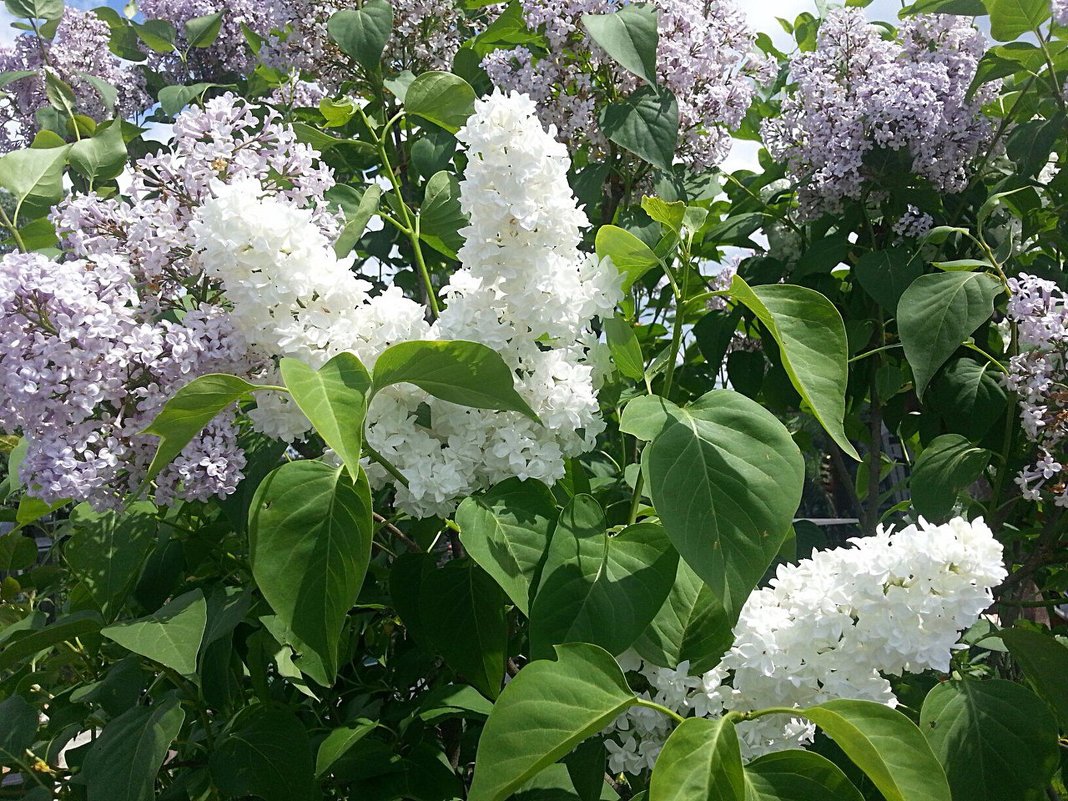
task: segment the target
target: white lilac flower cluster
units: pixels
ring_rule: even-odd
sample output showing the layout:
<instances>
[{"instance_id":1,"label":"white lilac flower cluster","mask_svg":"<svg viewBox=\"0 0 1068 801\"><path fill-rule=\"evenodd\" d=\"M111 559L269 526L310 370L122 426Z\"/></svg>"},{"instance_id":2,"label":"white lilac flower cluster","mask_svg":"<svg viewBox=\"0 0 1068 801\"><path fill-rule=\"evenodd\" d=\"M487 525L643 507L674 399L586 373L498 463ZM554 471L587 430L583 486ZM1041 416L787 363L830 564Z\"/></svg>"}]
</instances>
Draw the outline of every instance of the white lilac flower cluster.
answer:
<instances>
[{"instance_id":1,"label":"white lilac flower cluster","mask_svg":"<svg viewBox=\"0 0 1068 801\"><path fill-rule=\"evenodd\" d=\"M1053 282L1023 273L1009 281L1011 293L1007 313L1008 319L1016 324L1020 354L1011 358L1006 381L1008 388L1019 395L1021 423L1028 438L1037 445L1039 457L1035 463L1023 469L1015 480L1027 500L1038 501L1045 495L1052 498L1057 506L1068 507L1068 295Z\"/></svg>"},{"instance_id":2,"label":"white lilac flower cluster","mask_svg":"<svg viewBox=\"0 0 1068 801\"><path fill-rule=\"evenodd\" d=\"M729 132L740 125L756 91L750 75L766 80L774 64L754 52L755 36L742 11L730 0L653 0L658 16L657 80L677 97L680 118L679 159L700 170L721 163L730 148ZM490 52L481 63L496 86L526 93L537 101L543 122L556 124L563 138L573 144L583 143L599 149L604 143L596 118L607 97L595 84L590 66L612 70L615 86L624 92L638 88L636 78L610 65L582 27L581 15L609 13L617 7L613 0L521 0L524 21L530 29L543 32L549 45L548 53L540 56L523 46Z\"/></svg>"},{"instance_id":3,"label":"white lilac flower cluster","mask_svg":"<svg viewBox=\"0 0 1068 801\"><path fill-rule=\"evenodd\" d=\"M771 156L785 162L793 179L800 183L799 196L802 213L810 217L839 210L844 199L858 199L880 190L872 172L872 160L881 152L897 152L907 159L912 172L943 192L959 192L967 185L969 165L991 140L991 125L980 110L998 89L992 82L971 94L969 90L985 48L982 34L963 17L944 15L919 15L904 21L895 40L883 38L883 29L867 23L860 8L831 10L820 28L816 50L798 55L791 63L791 76L796 88L783 100L781 115L764 123L763 137Z\"/></svg>"},{"instance_id":4,"label":"white lilac flower cluster","mask_svg":"<svg viewBox=\"0 0 1068 801\"><path fill-rule=\"evenodd\" d=\"M581 228L588 224L567 183L569 160L566 148L539 124L535 103L528 97L497 92L476 103L475 112L457 136L466 148L469 162L460 188L461 207L470 219L458 257L462 264L443 291L448 305L427 335L431 338L473 340L496 349L515 372L517 390L541 420L540 425L515 412L496 412L459 407L401 386L376 396L369 411L368 441L406 475L410 485L397 487L397 504L415 514L439 514L452 510L456 498L510 477L535 478L551 484L564 476L565 459L589 450L603 427L596 395L598 345L589 328L594 317L609 315L621 296L618 274L612 266L580 251ZM369 475L379 484L389 479L381 469L372 465ZM430 426L419 423L424 411L429 413Z\"/></svg>"},{"instance_id":5,"label":"white lilac flower cluster","mask_svg":"<svg viewBox=\"0 0 1068 801\"><path fill-rule=\"evenodd\" d=\"M961 631L969 627L992 602L991 590L1006 577L1001 545L981 519L970 522L959 517L939 527L923 521L896 531L879 530L874 536L850 540L854 546L816 552L810 559L779 567L769 586L751 594L734 629L735 642L717 666L701 676L689 676L689 662L670 669L642 663L639 657L627 654L623 668L640 671L651 688L645 696L685 716L718 717L729 711L753 711L774 706L801 708L837 698L868 700L893 706L898 702L885 676L933 670L946 673ZM638 707L625 713L612 724L607 744L611 772L637 773L653 766L672 723L657 711ZM801 718L789 719L776 715L737 724L746 758L811 742L815 727Z\"/></svg>"},{"instance_id":6,"label":"white lilac flower cluster","mask_svg":"<svg viewBox=\"0 0 1068 801\"><path fill-rule=\"evenodd\" d=\"M51 70L55 77L69 85L74 93L75 111L99 121L111 116L91 79L98 79L111 85L117 92L115 116L129 117L143 110L148 104L143 75L133 64L121 61L109 52L110 29L106 23L94 13L67 7L51 42L31 32L20 34L11 46L0 48L0 72L29 71L32 75L12 81L4 86L5 97L0 103L0 151L8 151L28 146L39 128L35 115L40 110L49 107L45 81L45 70Z\"/></svg>"}]
</instances>

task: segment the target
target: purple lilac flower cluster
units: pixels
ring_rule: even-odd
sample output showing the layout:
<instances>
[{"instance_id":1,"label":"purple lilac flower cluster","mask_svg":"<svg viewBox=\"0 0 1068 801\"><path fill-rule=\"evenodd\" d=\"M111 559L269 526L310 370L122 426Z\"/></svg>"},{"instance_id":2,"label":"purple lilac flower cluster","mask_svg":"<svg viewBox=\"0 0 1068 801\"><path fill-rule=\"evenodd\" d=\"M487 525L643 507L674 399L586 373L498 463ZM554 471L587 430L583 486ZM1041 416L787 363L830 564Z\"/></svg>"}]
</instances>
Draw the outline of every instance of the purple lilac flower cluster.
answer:
<instances>
[{"instance_id":1,"label":"purple lilac flower cluster","mask_svg":"<svg viewBox=\"0 0 1068 801\"><path fill-rule=\"evenodd\" d=\"M741 11L731 0L653 0L658 13L659 44L657 55L657 79L677 97L680 117L679 159L700 170L720 163L731 147L729 132L740 125L756 91L752 77L766 81L775 65L754 52L754 34ZM582 14L608 13L616 6L612 0L522 0L522 10L527 27L544 33L549 45L549 54L539 57L525 47L495 51L484 57L483 66L497 87L527 93L538 102L541 119L547 124L555 124L564 141L600 148L604 143L595 120L606 99L592 80L591 69L606 66L602 55L581 26ZM615 68L613 80L621 91L637 88L636 78Z\"/></svg>"},{"instance_id":2,"label":"purple lilac flower cluster","mask_svg":"<svg viewBox=\"0 0 1068 801\"><path fill-rule=\"evenodd\" d=\"M1058 506L1068 507L1068 295L1052 282L1030 275L1022 274L1008 282L1012 293L1008 308L1008 319L1015 323L1021 352L1011 359L1006 380L1007 386L1019 395L1022 426L1031 441L1036 443L1039 456L1036 462L1021 471L1015 480L1026 498L1034 501L1050 495Z\"/></svg>"},{"instance_id":3,"label":"purple lilac flower cluster","mask_svg":"<svg viewBox=\"0 0 1068 801\"><path fill-rule=\"evenodd\" d=\"M1054 22L1059 25L1068 26L1068 0L1051 0L1052 14Z\"/></svg>"},{"instance_id":4,"label":"purple lilac flower cluster","mask_svg":"<svg viewBox=\"0 0 1068 801\"><path fill-rule=\"evenodd\" d=\"M833 10L821 25L816 51L799 55L790 66L796 88L784 99L781 116L764 123L764 140L772 156L785 162L792 177L801 184L799 195L803 215L810 217L839 210L845 199L859 199L878 190L871 181L870 157L877 151L897 151L909 157L912 172L944 192L959 192L967 185L970 163L990 142L991 126L980 110L998 89L990 83L970 97L968 91L984 49L983 36L965 18L946 15L921 15L905 21L894 40L883 38L881 29L868 23L859 9Z\"/></svg>"},{"instance_id":5,"label":"purple lilac flower cluster","mask_svg":"<svg viewBox=\"0 0 1068 801\"><path fill-rule=\"evenodd\" d=\"M156 415L169 393L189 379L208 372L230 371L243 360L245 346L229 325L223 310L208 306L190 309L176 322L144 316L134 273L122 255L105 255L56 263L39 254L9 254L0 263L0 334L7 346L0 355L0 428L21 432L29 444L20 474L32 495L51 503L65 499L88 500L101 507L117 504L143 477L157 445L156 438L139 434ZM226 420L217 420L184 450L181 459L157 478L157 497L162 503L173 499L181 487L181 497L204 499L233 492L245 463Z\"/></svg>"},{"instance_id":6,"label":"purple lilac flower cluster","mask_svg":"<svg viewBox=\"0 0 1068 801\"><path fill-rule=\"evenodd\" d=\"M197 80L215 80L227 74L246 74L256 67L257 61L247 43L245 28L262 39L267 39L275 31L284 27L290 18L291 10L289 0L138 0L138 10L148 19L163 20L173 25L177 32L176 51L169 53L150 53L149 65L181 84ZM185 34L185 25L190 19L223 12L221 25L217 38L209 47L189 49ZM178 55L188 49L188 55L185 61Z\"/></svg>"},{"instance_id":7,"label":"purple lilac flower cluster","mask_svg":"<svg viewBox=\"0 0 1068 801\"><path fill-rule=\"evenodd\" d=\"M115 504L142 481L158 440L140 433L179 387L205 372L229 372L255 379L271 369L270 358L251 349L223 305L219 283L205 277L191 229L194 216L221 183L254 179L265 193L295 207L306 208L323 232L336 233L337 221L324 202L324 192L333 185L332 175L273 113L226 94L185 112L176 120L172 150L144 157L134 164L128 198L105 198L92 194L68 198L51 215L65 250L58 263L38 254L11 254L0 260L0 336L8 344L0 358L0 429L25 435L30 447L20 474L34 483L29 493L50 502L68 498L104 507ZM156 501L197 500L233 493L245 464L232 414L219 417L156 480Z\"/></svg>"},{"instance_id":8,"label":"purple lilac flower cluster","mask_svg":"<svg viewBox=\"0 0 1068 801\"><path fill-rule=\"evenodd\" d=\"M93 13L67 8L53 38L49 41L31 32L20 34L11 47L0 48L0 71L32 71L34 75L13 81L5 87L6 97L0 104L0 151L8 151L28 146L38 128L35 112L49 106L45 85L45 69L52 70L54 75L70 86L74 94L76 112L100 120L111 116L98 91L86 76L105 81L118 91L115 116L130 117L148 106L143 75L134 65L120 61L109 52L110 31L107 24Z\"/></svg>"}]
</instances>

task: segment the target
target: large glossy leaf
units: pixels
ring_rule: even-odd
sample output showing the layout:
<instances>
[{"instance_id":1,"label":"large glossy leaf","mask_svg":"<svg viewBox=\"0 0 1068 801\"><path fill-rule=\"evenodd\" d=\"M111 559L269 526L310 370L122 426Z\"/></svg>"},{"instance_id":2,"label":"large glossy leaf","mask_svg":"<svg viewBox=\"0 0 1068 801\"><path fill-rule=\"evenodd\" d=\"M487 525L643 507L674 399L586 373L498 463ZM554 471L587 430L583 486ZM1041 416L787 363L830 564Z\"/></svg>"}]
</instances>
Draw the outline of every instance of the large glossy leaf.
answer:
<instances>
[{"instance_id":1,"label":"large glossy leaf","mask_svg":"<svg viewBox=\"0 0 1068 801\"><path fill-rule=\"evenodd\" d=\"M329 772L331 767L363 739L377 728L379 724L369 721L364 721L351 725L343 726L332 730L319 746L316 754L315 773L316 778L320 778Z\"/></svg>"},{"instance_id":2,"label":"large glossy leaf","mask_svg":"<svg viewBox=\"0 0 1068 801\"><path fill-rule=\"evenodd\" d=\"M1062 731L1068 731L1068 688L1064 680L1068 673L1068 646L1057 640L1052 635L1020 628L1003 631L1000 635L1012 655L1020 664L1027 678L1057 713Z\"/></svg>"},{"instance_id":3,"label":"large glossy leaf","mask_svg":"<svg viewBox=\"0 0 1068 801\"><path fill-rule=\"evenodd\" d=\"M972 484L982 473L990 460L990 452L985 449L976 447L966 438L957 434L946 434L933 439L916 459L910 479L913 505L919 514L935 522L941 522L951 515L958 496Z\"/></svg>"},{"instance_id":4,"label":"large glossy leaf","mask_svg":"<svg viewBox=\"0 0 1068 801\"><path fill-rule=\"evenodd\" d=\"M79 775L79 781L87 785L88 801L152 801L156 796L154 789L156 776L166 757L171 744L178 735L185 720L185 713L177 699L171 699L150 707L136 706L108 723L87 753Z\"/></svg>"},{"instance_id":5,"label":"large glossy leaf","mask_svg":"<svg viewBox=\"0 0 1068 801\"><path fill-rule=\"evenodd\" d=\"M473 780L468 797L469 801L502 801L543 769L567 754L579 743L602 729L617 716L635 703L635 697L616 661L603 649L587 644L569 644L557 647L557 661L535 661L527 666L507 685L494 706L480 737Z\"/></svg>"},{"instance_id":6,"label":"large glossy leaf","mask_svg":"<svg viewBox=\"0 0 1068 801\"><path fill-rule=\"evenodd\" d=\"M769 412L744 396L727 390L714 390L696 401L658 435L642 454L642 465L648 479L652 500L668 535L680 555L710 587L731 616L735 616L777 552L788 531L800 499L805 469L800 452L784 426Z\"/></svg>"},{"instance_id":7,"label":"large glossy leaf","mask_svg":"<svg viewBox=\"0 0 1068 801\"><path fill-rule=\"evenodd\" d=\"M207 602L201 590L197 589L179 596L151 615L129 622L115 625L102 629L101 633L126 649L172 669L183 675L190 675L196 673L197 657L206 627L207 617Z\"/></svg>"},{"instance_id":8,"label":"large glossy leaf","mask_svg":"<svg viewBox=\"0 0 1068 801\"><path fill-rule=\"evenodd\" d=\"M816 753L803 750L789 750L765 755L745 765L745 801L864 801L864 797L837 765Z\"/></svg>"},{"instance_id":9,"label":"large glossy leaf","mask_svg":"<svg viewBox=\"0 0 1068 801\"><path fill-rule=\"evenodd\" d=\"M658 42L657 13L653 7L642 5L624 5L612 14L583 14L582 22L592 39L619 64L632 73L650 84L656 84L657 46Z\"/></svg>"},{"instance_id":10,"label":"large glossy leaf","mask_svg":"<svg viewBox=\"0 0 1068 801\"><path fill-rule=\"evenodd\" d=\"M1023 34L1035 31L1050 15L1050 3L1045 0L987 0L986 6L990 15L990 29L994 39L1005 42L1014 40Z\"/></svg>"},{"instance_id":11,"label":"large glossy leaf","mask_svg":"<svg viewBox=\"0 0 1068 801\"><path fill-rule=\"evenodd\" d=\"M435 397L461 405L477 408L520 412L537 421L536 415L515 389L513 373L498 353L485 345L470 341L455 340L451 341L409 341L396 344L386 349L376 361L373 374L375 391L395 383L412 383Z\"/></svg>"},{"instance_id":12,"label":"large glossy leaf","mask_svg":"<svg viewBox=\"0 0 1068 801\"><path fill-rule=\"evenodd\" d=\"M127 148L123 137L121 121L114 121L104 126L99 126L92 137L84 138L72 145L69 154L70 165L91 181L114 179L120 175L126 167L127 155Z\"/></svg>"},{"instance_id":13,"label":"large glossy leaf","mask_svg":"<svg viewBox=\"0 0 1068 801\"><path fill-rule=\"evenodd\" d=\"M261 705L246 708L232 723L210 755L210 768L213 781L228 798L255 796L267 801L313 801L321 796L314 778L312 756L305 727L290 710L280 707Z\"/></svg>"},{"instance_id":14,"label":"large glossy leaf","mask_svg":"<svg viewBox=\"0 0 1068 801\"><path fill-rule=\"evenodd\" d=\"M903 714L884 705L869 701L833 700L818 706L799 710L800 714L819 726L868 777L888 801L952 801L949 786L942 768L919 728Z\"/></svg>"},{"instance_id":15,"label":"large glossy leaf","mask_svg":"<svg viewBox=\"0 0 1068 801\"><path fill-rule=\"evenodd\" d=\"M557 509L551 492L544 484L532 479L524 481L512 477L483 494L470 497L461 502L454 519L460 528L460 540L471 557L493 577L520 611L529 617L529 606L537 575L546 553L557 516Z\"/></svg>"},{"instance_id":16,"label":"large glossy leaf","mask_svg":"<svg viewBox=\"0 0 1068 801\"><path fill-rule=\"evenodd\" d=\"M496 698L500 692L505 666L508 636L504 594L494 580L476 564L465 560L456 560L424 577L420 595L420 614L421 622L437 651L443 655L448 665L489 698Z\"/></svg>"},{"instance_id":17,"label":"large glossy leaf","mask_svg":"<svg viewBox=\"0 0 1068 801\"><path fill-rule=\"evenodd\" d=\"M1007 395L997 372L992 367L990 363L965 357L951 360L932 382L927 397L930 407L941 415L948 431L966 436L974 442L981 440L1004 415L1007 407Z\"/></svg>"},{"instance_id":18,"label":"large glossy leaf","mask_svg":"<svg viewBox=\"0 0 1068 801\"><path fill-rule=\"evenodd\" d=\"M1040 799L1059 762L1058 726L1048 706L1026 687L1006 680L994 679L985 681L964 681L940 683L926 697L921 711L920 727L946 772L955 801L991 801Z\"/></svg>"},{"instance_id":19,"label":"large glossy leaf","mask_svg":"<svg viewBox=\"0 0 1068 801\"><path fill-rule=\"evenodd\" d=\"M617 368L622 375L635 381L642 381L644 377L644 360L640 344L631 325L619 317L613 317L603 321L605 336L611 352L613 360Z\"/></svg>"},{"instance_id":20,"label":"large glossy leaf","mask_svg":"<svg viewBox=\"0 0 1068 801\"><path fill-rule=\"evenodd\" d=\"M184 385L168 400L152 422L141 433L154 435L160 438L158 447L144 479L145 484L155 478L215 416L238 401L248 396L258 387L236 376L221 374L208 374L197 378Z\"/></svg>"},{"instance_id":21,"label":"large glossy leaf","mask_svg":"<svg viewBox=\"0 0 1068 801\"><path fill-rule=\"evenodd\" d=\"M795 389L823 427L844 452L859 460L859 455L844 431L845 396L848 380L848 350L845 326L840 313L828 299L818 292L804 287L780 284L751 287L739 276L734 276L730 290L731 296L751 310L772 335L779 346L782 363Z\"/></svg>"},{"instance_id":22,"label":"large glossy leaf","mask_svg":"<svg viewBox=\"0 0 1068 801\"><path fill-rule=\"evenodd\" d=\"M862 288L877 302L888 315L894 316L902 294L913 281L923 273L923 262L919 255L913 253L906 247L888 249L883 251L870 251L859 259L853 271Z\"/></svg>"},{"instance_id":23,"label":"large glossy leaf","mask_svg":"<svg viewBox=\"0 0 1068 801\"><path fill-rule=\"evenodd\" d=\"M282 377L294 401L329 447L341 458L353 482L359 481L363 425L371 379L366 369L357 357L350 353L340 353L316 370L295 359L283 358L279 366Z\"/></svg>"},{"instance_id":24,"label":"large glossy leaf","mask_svg":"<svg viewBox=\"0 0 1068 801\"><path fill-rule=\"evenodd\" d=\"M680 560L675 579L667 599L643 634L636 640L633 647L646 661L659 665L676 665L689 660L692 673L699 673L713 668L733 642L732 620L718 598L685 561Z\"/></svg>"},{"instance_id":25,"label":"large glossy leaf","mask_svg":"<svg viewBox=\"0 0 1068 801\"><path fill-rule=\"evenodd\" d=\"M670 171L679 132L679 111L675 97L667 90L644 86L622 100L608 104L601 116L601 128L608 139L662 170Z\"/></svg>"},{"instance_id":26,"label":"large glossy leaf","mask_svg":"<svg viewBox=\"0 0 1068 801\"><path fill-rule=\"evenodd\" d=\"M0 186L10 192L21 211L25 210L31 216L43 215L47 209L63 197L63 175L67 160L69 146L52 148L35 148L16 150L0 156ZM9 215L17 222L19 218Z\"/></svg>"},{"instance_id":27,"label":"large glossy leaf","mask_svg":"<svg viewBox=\"0 0 1068 801\"><path fill-rule=\"evenodd\" d=\"M139 578L143 565L157 542L158 528L155 505L145 502L139 502L123 513L111 511L101 513L95 512L86 504L76 507L70 519L71 537L64 543L63 554L68 566L107 618L112 620Z\"/></svg>"},{"instance_id":28,"label":"large glossy leaf","mask_svg":"<svg viewBox=\"0 0 1068 801\"><path fill-rule=\"evenodd\" d=\"M260 485L252 504L249 523L250 555L254 579L269 604L297 640L290 644L303 655L297 666L318 683L330 686L338 668L339 640L348 611L356 601L369 563L373 530L370 490L363 472L355 484L343 472L317 461L290 462L274 470Z\"/></svg>"},{"instance_id":29,"label":"large glossy leaf","mask_svg":"<svg viewBox=\"0 0 1068 801\"><path fill-rule=\"evenodd\" d=\"M745 801L745 785L738 738L734 724L726 718L698 718L687 718L678 725L668 738L656 761L649 786L648 801Z\"/></svg>"},{"instance_id":30,"label":"large glossy leaf","mask_svg":"<svg viewBox=\"0 0 1068 801\"><path fill-rule=\"evenodd\" d=\"M649 524L631 526L614 537L608 537L606 520L600 506L591 496L579 494L562 511L551 541L537 593L531 610L530 637L532 658L551 657L553 645L571 642L595 643L615 655L624 652L645 629L664 603L674 581L678 558L660 526Z\"/></svg>"},{"instance_id":31,"label":"large glossy leaf","mask_svg":"<svg viewBox=\"0 0 1068 801\"><path fill-rule=\"evenodd\" d=\"M15 18L57 20L63 15L64 7L64 0L4 0L7 9Z\"/></svg>"},{"instance_id":32,"label":"large glossy leaf","mask_svg":"<svg viewBox=\"0 0 1068 801\"><path fill-rule=\"evenodd\" d=\"M328 21L327 30L330 37L346 53L369 72L374 72L379 69L382 55L391 33L393 25L393 8L387 0L370 0L358 8L341 10L332 15Z\"/></svg>"},{"instance_id":33,"label":"large glossy leaf","mask_svg":"<svg viewBox=\"0 0 1068 801\"><path fill-rule=\"evenodd\" d=\"M898 327L905 354L913 371L917 395L921 397L937 371L975 330L992 315L995 297L1001 292L1000 284L992 277L983 273L952 272L919 276L904 292L898 306Z\"/></svg>"},{"instance_id":34,"label":"large glossy leaf","mask_svg":"<svg viewBox=\"0 0 1068 801\"><path fill-rule=\"evenodd\" d=\"M447 72L431 71L420 74L410 85L404 97L405 110L410 114L421 117L452 133L456 133L474 111L475 91L463 78Z\"/></svg>"}]
</instances>

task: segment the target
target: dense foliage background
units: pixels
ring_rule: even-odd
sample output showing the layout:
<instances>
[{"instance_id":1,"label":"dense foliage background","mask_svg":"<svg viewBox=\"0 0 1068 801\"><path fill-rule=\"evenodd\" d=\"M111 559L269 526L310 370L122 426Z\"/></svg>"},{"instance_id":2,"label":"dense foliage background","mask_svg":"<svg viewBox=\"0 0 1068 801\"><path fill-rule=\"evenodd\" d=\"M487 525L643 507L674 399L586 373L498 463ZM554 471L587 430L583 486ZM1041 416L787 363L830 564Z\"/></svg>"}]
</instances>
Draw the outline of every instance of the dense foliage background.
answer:
<instances>
[{"instance_id":1,"label":"dense foliage background","mask_svg":"<svg viewBox=\"0 0 1068 801\"><path fill-rule=\"evenodd\" d=\"M1068 505L1068 298L1065 294L1068 5L1056 0L919 0L890 22L866 20L861 0L780 21L795 47L783 53L729 1L348 0L143 0L123 10L65 8L62 0L5 0L21 34L0 55L0 228L0 427L6 460L0 485L0 798L117 800L522 799L1017 801L1062 797L1068 723L1065 510ZM733 138L759 143L759 170L723 170Z\"/></svg>"}]
</instances>

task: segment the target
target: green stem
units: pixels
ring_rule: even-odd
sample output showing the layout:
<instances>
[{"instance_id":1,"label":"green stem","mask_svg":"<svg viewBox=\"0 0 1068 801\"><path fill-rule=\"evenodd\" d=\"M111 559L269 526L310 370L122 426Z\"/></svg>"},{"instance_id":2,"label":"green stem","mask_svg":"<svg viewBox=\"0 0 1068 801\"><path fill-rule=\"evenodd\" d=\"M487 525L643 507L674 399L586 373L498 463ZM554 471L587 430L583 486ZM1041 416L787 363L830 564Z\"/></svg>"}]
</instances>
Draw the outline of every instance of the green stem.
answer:
<instances>
[{"instance_id":1,"label":"green stem","mask_svg":"<svg viewBox=\"0 0 1068 801\"><path fill-rule=\"evenodd\" d=\"M666 707L652 701L641 698L636 698L637 705L655 710L672 718L678 723L682 723L685 719L681 715Z\"/></svg>"},{"instance_id":2,"label":"green stem","mask_svg":"<svg viewBox=\"0 0 1068 801\"><path fill-rule=\"evenodd\" d=\"M409 481L399 470L396 466L374 449L370 444L365 441L364 447L371 459L381 466L395 479L405 487L409 487Z\"/></svg>"},{"instance_id":3,"label":"green stem","mask_svg":"<svg viewBox=\"0 0 1068 801\"><path fill-rule=\"evenodd\" d=\"M636 522L641 499L643 493L644 477L640 467L639 467L630 503L628 517L628 524L632 525Z\"/></svg>"},{"instance_id":4,"label":"green stem","mask_svg":"<svg viewBox=\"0 0 1068 801\"><path fill-rule=\"evenodd\" d=\"M903 347L901 343L893 343L895 344L886 345L858 355L848 359L848 363L852 363L857 362L879 353L882 352Z\"/></svg>"},{"instance_id":5,"label":"green stem","mask_svg":"<svg viewBox=\"0 0 1068 801\"><path fill-rule=\"evenodd\" d=\"M0 221L11 233L20 251L24 253L29 252L17 228L8 216L4 209L0 206Z\"/></svg>"}]
</instances>

